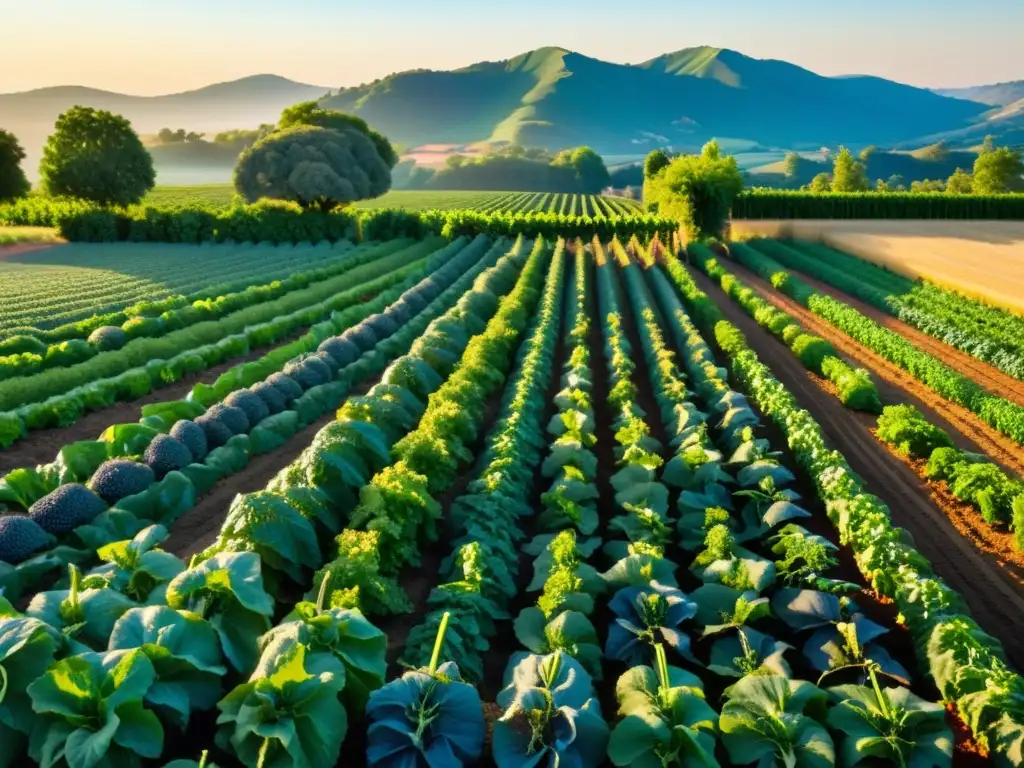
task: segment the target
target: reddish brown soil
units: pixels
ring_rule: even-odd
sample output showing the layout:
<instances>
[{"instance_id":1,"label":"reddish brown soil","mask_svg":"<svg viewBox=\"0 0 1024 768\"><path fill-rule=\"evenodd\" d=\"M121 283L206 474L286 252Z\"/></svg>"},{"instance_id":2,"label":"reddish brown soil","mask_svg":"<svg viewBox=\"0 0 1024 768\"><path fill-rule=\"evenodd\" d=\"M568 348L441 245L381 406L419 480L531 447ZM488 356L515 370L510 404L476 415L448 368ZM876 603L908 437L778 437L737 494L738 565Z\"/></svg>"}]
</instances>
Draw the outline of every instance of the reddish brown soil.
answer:
<instances>
[{"instance_id":1,"label":"reddish brown soil","mask_svg":"<svg viewBox=\"0 0 1024 768\"><path fill-rule=\"evenodd\" d=\"M977 550L972 542L965 539L943 510L932 501L931 490L912 468L880 444L871 434L872 416L848 410L833 396L811 381L802 365L785 345L759 326L711 280L701 273L691 270L695 281L720 307L727 318L744 332L750 345L775 375L820 424L830 446L842 451L852 467L863 479L868 491L882 499L890 508L894 522L911 533L920 552L931 561L936 573L963 595L977 621L989 632L1002 641L1012 662L1019 667L1024 663L1024 649L1018 641L1024 631L1024 601L1019 584L995 556ZM897 388L883 379L878 389L884 402L914 401ZM739 277L763 290L763 284L744 270L735 269ZM799 314L787 304L778 305L803 321L806 312ZM951 434L958 442L969 444L969 440L951 429ZM810 329L820 333L819 328L808 325ZM825 338L839 336L834 331Z\"/></svg>"},{"instance_id":2,"label":"reddish brown soil","mask_svg":"<svg viewBox=\"0 0 1024 768\"><path fill-rule=\"evenodd\" d=\"M735 262L729 260L728 269L744 282L759 291L765 299L791 315L809 331L829 340L843 355L869 370L875 378L883 403L908 402L919 408L929 421L944 429L962 449L986 454L993 461L1013 473L1024 476L1024 451L1016 442L991 427L970 411L945 399L902 369L854 340L792 299L777 292L772 285ZM724 310L727 305L746 320L751 319L714 284L714 292ZM781 345L775 356L787 356L799 368L799 362ZM699 274L702 284L712 283L705 275ZM766 335L754 321L750 320L754 327Z\"/></svg>"},{"instance_id":3,"label":"reddish brown soil","mask_svg":"<svg viewBox=\"0 0 1024 768\"><path fill-rule=\"evenodd\" d=\"M14 257L41 250L57 247L63 243L19 243L14 245L0 246L0 261Z\"/></svg>"},{"instance_id":4,"label":"reddish brown soil","mask_svg":"<svg viewBox=\"0 0 1024 768\"><path fill-rule=\"evenodd\" d=\"M289 343L304 333L304 329L274 344L250 351L247 355L229 360L199 373L186 375L179 381L169 386L154 390L142 397L129 402L117 403L110 407L89 413L70 426L43 430L33 431L6 450L0 450L0 474L19 467L31 467L52 461L62 447L73 442L97 439L107 427L116 424L137 422L141 417L142 406L154 403L183 399L197 383L211 384L222 374L234 366L257 359L275 347Z\"/></svg>"},{"instance_id":5,"label":"reddish brown soil","mask_svg":"<svg viewBox=\"0 0 1024 768\"><path fill-rule=\"evenodd\" d=\"M285 444L274 451L254 458L245 469L220 481L172 526L170 536L161 548L186 560L194 553L201 551L213 543L220 531L234 495L261 491L273 477L294 460L309 445L316 433L336 417L332 410L312 424L292 436Z\"/></svg>"},{"instance_id":6,"label":"reddish brown soil","mask_svg":"<svg viewBox=\"0 0 1024 768\"><path fill-rule=\"evenodd\" d=\"M848 304L884 327L897 333L920 349L932 355L961 374L972 379L991 392L1024 407L1024 382L1016 379L995 367L927 334L863 301L849 295L830 285L793 270L789 270L816 290Z\"/></svg>"}]
</instances>

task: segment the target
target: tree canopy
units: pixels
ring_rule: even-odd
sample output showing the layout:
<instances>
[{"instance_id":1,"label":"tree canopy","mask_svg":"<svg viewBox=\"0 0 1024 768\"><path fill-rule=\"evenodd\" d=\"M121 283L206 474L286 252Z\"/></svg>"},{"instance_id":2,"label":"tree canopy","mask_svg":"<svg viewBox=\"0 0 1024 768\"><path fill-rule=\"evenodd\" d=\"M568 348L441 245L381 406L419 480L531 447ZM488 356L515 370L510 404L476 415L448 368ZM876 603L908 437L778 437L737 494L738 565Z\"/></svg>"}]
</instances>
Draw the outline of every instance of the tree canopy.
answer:
<instances>
[{"instance_id":1,"label":"tree canopy","mask_svg":"<svg viewBox=\"0 0 1024 768\"><path fill-rule=\"evenodd\" d=\"M869 187L866 171L863 163L855 159L850 150L842 146L835 158L833 172L831 191L836 192L851 192L866 191ZM866 160L872 153L868 153Z\"/></svg>"},{"instance_id":2,"label":"tree canopy","mask_svg":"<svg viewBox=\"0 0 1024 768\"><path fill-rule=\"evenodd\" d=\"M717 142L712 141L704 146L700 155L682 155L674 158L663 171L645 181L644 199L649 209L661 215L679 220L690 238L695 239L720 236L726 224L733 200L742 191L743 177L734 157L722 156Z\"/></svg>"},{"instance_id":3,"label":"tree canopy","mask_svg":"<svg viewBox=\"0 0 1024 768\"><path fill-rule=\"evenodd\" d=\"M817 194L821 194L831 192L833 179L831 174L823 172L816 175L812 180L809 186L809 191Z\"/></svg>"},{"instance_id":4,"label":"tree canopy","mask_svg":"<svg viewBox=\"0 0 1024 768\"><path fill-rule=\"evenodd\" d=\"M990 137L986 137L986 141L974 164L973 179L973 193L978 194L999 194L1024 190L1024 164L1019 151L1006 147L995 147Z\"/></svg>"},{"instance_id":5,"label":"tree canopy","mask_svg":"<svg viewBox=\"0 0 1024 768\"><path fill-rule=\"evenodd\" d=\"M597 194L609 185L611 179L604 162L600 155L587 145L571 149L564 150L557 155L551 164L556 167L564 167L572 169L576 177L580 192L584 194Z\"/></svg>"},{"instance_id":6,"label":"tree canopy","mask_svg":"<svg viewBox=\"0 0 1024 768\"><path fill-rule=\"evenodd\" d=\"M87 107L76 106L59 115L54 131L46 142L40 167L43 190L49 195L77 197L106 205L127 205L137 203L155 185L155 172L152 159L128 120L120 115Z\"/></svg>"},{"instance_id":7,"label":"tree canopy","mask_svg":"<svg viewBox=\"0 0 1024 768\"><path fill-rule=\"evenodd\" d=\"M364 134L371 139L380 156L390 169L398 163L398 156L390 142L386 137L370 128L366 121L361 118L335 110L321 108L315 100L297 104L283 111L277 125L278 131L298 126L311 126L336 130L354 130Z\"/></svg>"},{"instance_id":8,"label":"tree canopy","mask_svg":"<svg viewBox=\"0 0 1024 768\"><path fill-rule=\"evenodd\" d=\"M380 196L390 189L392 173L369 136L359 130L348 128L330 129L312 126L300 125L272 133L244 151L236 168L234 180L236 191L250 202L265 198L293 201L308 209L328 210L356 201Z\"/></svg>"},{"instance_id":9,"label":"tree canopy","mask_svg":"<svg viewBox=\"0 0 1024 768\"><path fill-rule=\"evenodd\" d=\"M946 191L952 194L972 194L974 181L971 175L967 173L961 168L957 168L953 174L948 179L946 183Z\"/></svg>"},{"instance_id":10,"label":"tree canopy","mask_svg":"<svg viewBox=\"0 0 1024 768\"><path fill-rule=\"evenodd\" d=\"M659 172L670 164L671 160L667 152L663 149L658 148L648 153L644 160L643 175L645 179L655 176Z\"/></svg>"},{"instance_id":11,"label":"tree canopy","mask_svg":"<svg viewBox=\"0 0 1024 768\"><path fill-rule=\"evenodd\" d=\"M15 135L0 128L0 201L12 200L27 195L30 190L30 185L20 164L25 159L25 153Z\"/></svg>"}]
</instances>

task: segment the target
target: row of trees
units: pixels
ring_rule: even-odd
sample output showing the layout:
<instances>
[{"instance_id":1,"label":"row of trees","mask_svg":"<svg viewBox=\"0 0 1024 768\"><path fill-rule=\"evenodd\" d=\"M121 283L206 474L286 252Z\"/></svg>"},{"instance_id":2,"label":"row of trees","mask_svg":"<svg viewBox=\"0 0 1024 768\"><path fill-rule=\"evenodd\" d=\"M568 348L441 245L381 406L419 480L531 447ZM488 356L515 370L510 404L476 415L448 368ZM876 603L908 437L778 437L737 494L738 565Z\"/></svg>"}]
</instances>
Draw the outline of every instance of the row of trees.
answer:
<instances>
[{"instance_id":1,"label":"row of trees","mask_svg":"<svg viewBox=\"0 0 1024 768\"><path fill-rule=\"evenodd\" d=\"M267 197L297 202L305 207L326 210L358 200L379 196L391 188L391 170L399 159L389 140L369 127L361 118L320 108L316 102L305 102L286 109L276 125L265 125L254 131L235 131L217 135L215 142L239 145L241 152L235 175L236 190L250 202ZM138 203L155 184L154 161L127 119L111 112L76 106L61 114L44 148L40 171L42 191L49 196L78 198L104 205L124 206ZM27 196L31 187L21 166L26 154L14 135L0 128L0 201ZM165 128L158 135L159 142L169 144L202 142L203 135Z\"/></svg>"},{"instance_id":2,"label":"row of trees","mask_svg":"<svg viewBox=\"0 0 1024 768\"><path fill-rule=\"evenodd\" d=\"M456 154L449 157L444 167L436 172L422 169L406 183L406 188L428 189L495 190L596 194L610 185L611 178L602 158L591 148L586 146L568 149L553 155L543 148L510 144L491 148L485 155L474 157Z\"/></svg>"},{"instance_id":3,"label":"row of trees","mask_svg":"<svg viewBox=\"0 0 1024 768\"><path fill-rule=\"evenodd\" d=\"M996 147L990 135L981 148L970 173L959 167L944 181L913 181L909 189L913 192L946 192L952 194L1002 194L1024 191L1024 161L1020 151L1007 147ZM832 173L820 173L804 188L814 193L876 191L881 193L908 191L902 177L893 176L886 180L878 179L872 187L866 172L866 163L873 149L869 147L856 159L848 148L842 147L835 157ZM800 159L796 153L786 155L785 163L787 175L793 175Z\"/></svg>"}]
</instances>

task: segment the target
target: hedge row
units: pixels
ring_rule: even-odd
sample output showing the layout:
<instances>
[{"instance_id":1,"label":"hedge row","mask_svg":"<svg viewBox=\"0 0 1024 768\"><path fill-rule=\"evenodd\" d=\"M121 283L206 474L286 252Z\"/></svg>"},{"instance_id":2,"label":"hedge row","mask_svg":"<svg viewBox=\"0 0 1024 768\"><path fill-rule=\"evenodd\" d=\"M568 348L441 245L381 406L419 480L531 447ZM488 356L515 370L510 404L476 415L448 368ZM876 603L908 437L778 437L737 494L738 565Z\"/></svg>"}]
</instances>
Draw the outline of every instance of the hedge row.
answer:
<instances>
[{"instance_id":1,"label":"hedge row","mask_svg":"<svg viewBox=\"0 0 1024 768\"><path fill-rule=\"evenodd\" d=\"M442 235L449 239L482 234L492 237L541 236L589 239L596 234L603 240L636 236L645 242L658 233L665 237L678 227L673 220L645 215L625 217L579 216L537 212L509 212L489 213L457 210L413 212L402 209L346 209L334 212L304 211L294 204L269 201L223 209L199 205L183 207L133 207L125 209L92 207L79 202L32 197L0 208L0 225L56 227L67 240L82 242L114 242L118 241L188 243L215 242L258 242L287 243L374 239Z\"/></svg>"},{"instance_id":2,"label":"hedge row","mask_svg":"<svg viewBox=\"0 0 1024 768\"><path fill-rule=\"evenodd\" d=\"M839 193L817 194L808 192L776 190L751 190L740 195L733 203L732 219L1005 219L1024 220L1024 194L988 195L955 195L940 193Z\"/></svg>"}]
</instances>

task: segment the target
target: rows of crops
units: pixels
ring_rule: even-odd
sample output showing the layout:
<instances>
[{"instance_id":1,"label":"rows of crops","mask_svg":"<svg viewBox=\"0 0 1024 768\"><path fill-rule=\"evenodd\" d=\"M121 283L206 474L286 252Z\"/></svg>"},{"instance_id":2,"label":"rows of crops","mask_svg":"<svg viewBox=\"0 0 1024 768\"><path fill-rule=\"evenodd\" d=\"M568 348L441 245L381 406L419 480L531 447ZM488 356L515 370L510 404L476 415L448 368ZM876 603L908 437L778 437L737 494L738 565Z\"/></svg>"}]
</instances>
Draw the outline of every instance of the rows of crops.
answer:
<instances>
[{"instance_id":1,"label":"rows of crops","mask_svg":"<svg viewBox=\"0 0 1024 768\"><path fill-rule=\"evenodd\" d=\"M782 265L823 281L884 311L928 334L998 368L1017 379L1024 380L1024 318L926 282L913 281L870 263L842 253L821 244L797 241L787 244L778 244L771 241L756 241L755 245L766 251Z\"/></svg>"},{"instance_id":2,"label":"rows of crops","mask_svg":"<svg viewBox=\"0 0 1024 768\"><path fill-rule=\"evenodd\" d=\"M302 299L306 306L269 322L265 345L303 327L305 334L192 389L188 397L146 405L139 423L110 425L97 439L68 442L51 465L17 467L0 480L0 651L0 765L134 766L167 764L299 768L345 765L652 766L830 766L874 760L887 765L947 766L963 755L942 703L952 702L981 745L1016 766L1024 729L1009 702L1022 682L1003 662L998 643L960 613L962 602L892 524L885 504L865 491L839 451L826 449L822 431L695 284L686 266L656 246L479 237L365 244L342 250L337 263L356 260L341 274L242 311ZM259 456L258 483L219 510L202 501L249 469ZM142 370L169 376L184 368L156 351ZM166 344L199 324L144 341ZM319 287L327 297L317 304L301 292ZM839 542L852 549L857 567L840 554ZM279 460L291 440L302 452ZM215 539L191 532L212 523ZM880 599L896 603L900 625Z\"/></svg>"},{"instance_id":3,"label":"rows of crops","mask_svg":"<svg viewBox=\"0 0 1024 768\"><path fill-rule=\"evenodd\" d=\"M394 190L378 198L357 202L354 207L370 209L395 207L413 210L460 210L525 212L537 211L588 216L630 215L640 208L636 201L623 198L563 193L494 192L488 191L431 191ZM156 187L143 201L143 205L168 206L199 204L227 207L235 197L232 185L215 184L186 187Z\"/></svg>"},{"instance_id":4,"label":"rows of crops","mask_svg":"<svg viewBox=\"0 0 1024 768\"><path fill-rule=\"evenodd\" d=\"M131 244L101 245L76 244L29 253L0 261L0 293L5 298L0 307L0 337L51 329L98 315L109 314L135 304L142 305L136 314L151 314L158 306L175 306L238 291L253 285L267 284L333 262L349 244L331 245L325 242L321 246L279 247L250 244L201 248L164 245L140 247ZM42 334L43 340L74 338L60 334Z\"/></svg>"}]
</instances>

